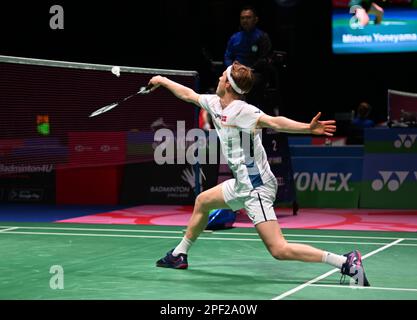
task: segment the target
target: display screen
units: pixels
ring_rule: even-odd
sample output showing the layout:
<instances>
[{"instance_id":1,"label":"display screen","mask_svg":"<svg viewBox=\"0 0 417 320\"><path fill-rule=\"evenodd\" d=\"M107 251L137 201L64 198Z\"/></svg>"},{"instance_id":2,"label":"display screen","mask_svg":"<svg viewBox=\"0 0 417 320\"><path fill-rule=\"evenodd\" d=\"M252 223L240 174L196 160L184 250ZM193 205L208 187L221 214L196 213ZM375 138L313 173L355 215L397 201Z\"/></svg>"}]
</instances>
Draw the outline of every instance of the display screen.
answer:
<instances>
[{"instance_id":1,"label":"display screen","mask_svg":"<svg viewBox=\"0 0 417 320\"><path fill-rule=\"evenodd\" d=\"M333 9L332 14L332 45L334 54L388 53L391 52L410 52L417 51L417 0L387 0L383 1L353 0L332 0Z\"/></svg>"}]
</instances>

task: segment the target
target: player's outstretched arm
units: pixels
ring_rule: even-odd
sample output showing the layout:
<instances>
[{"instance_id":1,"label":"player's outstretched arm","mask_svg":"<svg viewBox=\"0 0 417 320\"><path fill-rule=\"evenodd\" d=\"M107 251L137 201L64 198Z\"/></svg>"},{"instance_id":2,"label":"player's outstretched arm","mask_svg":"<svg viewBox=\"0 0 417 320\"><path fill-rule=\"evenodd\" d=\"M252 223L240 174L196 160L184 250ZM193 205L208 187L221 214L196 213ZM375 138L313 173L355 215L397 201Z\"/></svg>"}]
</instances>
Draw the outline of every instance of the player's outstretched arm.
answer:
<instances>
[{"instance_id":1,"label":"player's outstretched arm","mask_svg":"<svg viewBox=\"0 0 417 320\"><path fill-rule=\"evenodd\" d=\"M192 89L182 85L169 79L165 77L159 76L154 76L149 82L150 85L154 85L152 91L160 86L166 87L165 88L172 92L175 96L184 101L196 104L198 106L200 106L199 101L199 95Z\"/></svg>"},{"instance_id":2,"label":"player's outstretched arm","mask_svg":"<svg viewBox=\"0 0 417 320\"><path fill-rule=\"evenodd\" d=\"M293 133L322 135L333 136L333 133L336 131L335 120L319 121L322 112L319 112L312 120L310 123L306 123L298 122L282 116L274 117L265 114L260 117L258 123L258 127L263 128L271 128L277 131L282 132Z\"/></svg>"}]
</instances>

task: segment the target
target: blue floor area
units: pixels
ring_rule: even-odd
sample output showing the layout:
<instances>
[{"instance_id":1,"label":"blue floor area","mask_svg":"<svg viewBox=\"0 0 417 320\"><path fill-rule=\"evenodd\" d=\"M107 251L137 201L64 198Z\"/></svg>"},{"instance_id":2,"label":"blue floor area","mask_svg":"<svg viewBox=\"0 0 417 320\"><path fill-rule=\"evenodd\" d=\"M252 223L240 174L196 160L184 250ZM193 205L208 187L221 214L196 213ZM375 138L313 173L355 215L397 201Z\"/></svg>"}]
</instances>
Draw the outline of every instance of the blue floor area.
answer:
<instances>
[{"instance_id":1,"label":"blue floor area","mask_svg":"<svg viewBox=\"0 0 417 320\"><path fill-rule=\"evenodd\" d=\"M0 204L0 222L49 222L88 215L108 212L129 207L130 206L114 206L104 205L98 206L76 205L45 205L35 204L37 205L29 204Z\"/></svg>"}]
</instances>

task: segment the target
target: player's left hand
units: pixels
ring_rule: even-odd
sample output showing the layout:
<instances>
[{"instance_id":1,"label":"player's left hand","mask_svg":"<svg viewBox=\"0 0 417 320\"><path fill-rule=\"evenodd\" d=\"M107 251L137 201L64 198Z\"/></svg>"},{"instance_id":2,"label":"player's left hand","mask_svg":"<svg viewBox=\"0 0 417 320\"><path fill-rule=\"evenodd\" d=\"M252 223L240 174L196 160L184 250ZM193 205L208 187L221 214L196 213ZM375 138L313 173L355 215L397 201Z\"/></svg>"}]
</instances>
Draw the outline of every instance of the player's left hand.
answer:
<instances>
[{"instance_id":1,"label":"player's left hand","mask_svg":"<svg viewBox=\"0 0 417 320\"><path fill-rule=\"evenodd\" d=\"M335 120L319 121L320 115L321 117L321 112L319 112L312 120L310 124L310 130L312 134L318 135L322 135L333 136L333 134L336 130Z\"/></svg>"}]
</instances>

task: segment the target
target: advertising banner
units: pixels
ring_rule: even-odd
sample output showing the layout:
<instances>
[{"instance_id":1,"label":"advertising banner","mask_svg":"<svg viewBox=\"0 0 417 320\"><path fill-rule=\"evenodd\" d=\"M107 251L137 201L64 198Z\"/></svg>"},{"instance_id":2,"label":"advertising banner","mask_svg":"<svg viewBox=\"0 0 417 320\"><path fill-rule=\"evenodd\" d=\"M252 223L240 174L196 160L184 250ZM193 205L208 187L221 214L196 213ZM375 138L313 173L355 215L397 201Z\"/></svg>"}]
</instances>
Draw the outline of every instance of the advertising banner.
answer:
<instances>
[{"instance_id":1,"label":"advertising banner","mask_svg":"<svg viewBox=\"0 0 417 320\"><path fill-rule=\"evenodd\" d=\"M276 203L291 202L296 201L296 195L293 177L293 172L289 148L287 135L282 133L278 133L272 130L265 130L262 137L263 142L271 169L277 179L278 185L278 190L276 199Z\"/></svg>"},{"instance_id":2,"label":"advertising banner","mask_svg":"<svg viewBox=\"0 0 417 320\"><path fill-rule=\"evenodd\" d=\"M365 153L371 153L412 154L417 154L417 128L373 128L373 129L364 129Z\"/></svg>"},{"instance_id":3,"label":"advertising banner","mask_svg":"<svg viewBox=\"0 0 417 320\"><path fill-rule=\"evenodd\" d=\"M294 173L294 178L297 195L297 201L301 207L344 208L357 208L359 203L360 188L360 184L362 176L362 157L293 157L292 162Z\"/></svg>"},{"instance_id":4,"label":"advertising banner","mask_svg":"<svg viewBox=\"0 0 417 320\"><path fill-rule=\"evenodd\" d=\"M159 165L154 162L131 164L125 165L122 183L120 204L175 204L190 205L194 204L196 193L196 173L195 166L186 164ZM200 191L204 191L217 184L218 169L218 165L200 165L199 172Z\"/></svg>"},{"instance_id":5,"label":"advertising banner","mask_svg":"<svg viewBox=\"0 0 417 320\"><path fill-rule=\"evenodd\" d=\"M40 165L13 165L0 163L0 202L7 203L55 203L55 173L54 166L50 164Z\"/></svg>"},{"instance_id":6,"label":"advertising banner","mask_svg":"<svg viewBox=\"0 0 417 320\"><path fill-rule=\"evenodd\" d=\"M363 175L363 180L360 207L365 208L381 208L404 209L417 209L417 155L377 154L368 154L364 156Z\"/></svg>"},{"instance_id":7,"label":"advertising banner","mask_svg":"<svg viewBox=\"0 0 417 320\"><path fill-rule=\"evenodd\" d=\"M73 167L94 166L118 164L124 164L126 157L126 132L69 132L68 135L69 161L66 167Z\"/></svg>"}]
</instances>

